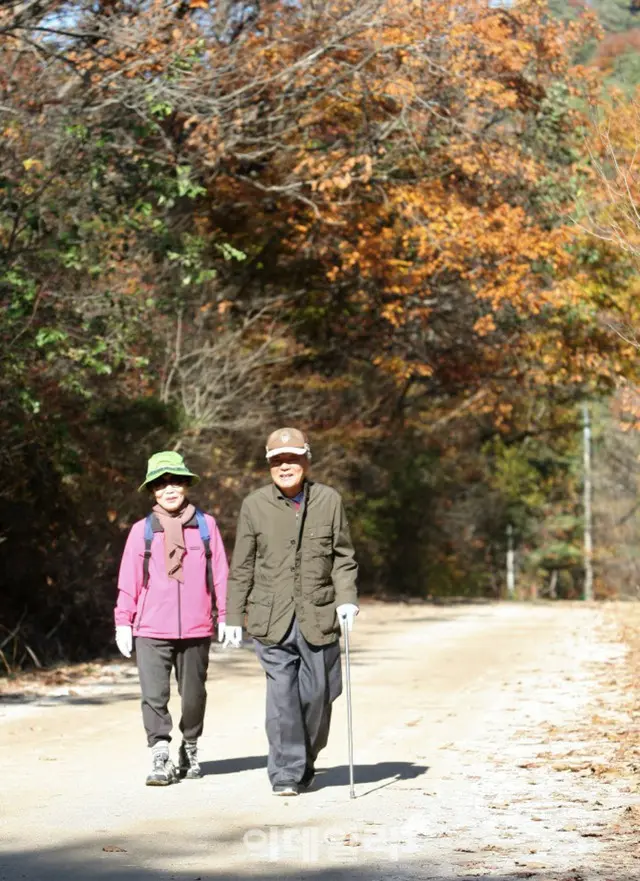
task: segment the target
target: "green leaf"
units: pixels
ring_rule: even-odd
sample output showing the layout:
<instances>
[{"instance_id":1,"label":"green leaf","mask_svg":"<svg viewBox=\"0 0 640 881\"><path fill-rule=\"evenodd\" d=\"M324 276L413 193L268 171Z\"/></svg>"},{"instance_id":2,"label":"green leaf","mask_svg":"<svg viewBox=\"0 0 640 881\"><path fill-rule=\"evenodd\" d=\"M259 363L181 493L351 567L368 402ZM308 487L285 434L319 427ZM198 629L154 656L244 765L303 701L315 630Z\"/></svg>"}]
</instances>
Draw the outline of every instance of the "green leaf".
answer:
<instances>
[{"instance_id":1,"label":"green leaf","mask_svg":"<svg viewBox=\"0 0 640 881\"><path fill-rule=\"evenodd\" d=\"M42 348L66 341L68 339L68 335L64 331L53 328L42 328L37 331L35 342L37 347Z\"/></svg>"},{"instance_id":2,"label":"green leaf","mask_svg":"<svg viewBox=\"0 0 640 881\"><path fill-rule=\"evenodd\" d=\"M223 256L226 261L236 260L240 262L245 260L247 258L247 254L234 247L227 243L221 243L223 244L216 243L215 247Z\"/></svg>"}]
</instances>

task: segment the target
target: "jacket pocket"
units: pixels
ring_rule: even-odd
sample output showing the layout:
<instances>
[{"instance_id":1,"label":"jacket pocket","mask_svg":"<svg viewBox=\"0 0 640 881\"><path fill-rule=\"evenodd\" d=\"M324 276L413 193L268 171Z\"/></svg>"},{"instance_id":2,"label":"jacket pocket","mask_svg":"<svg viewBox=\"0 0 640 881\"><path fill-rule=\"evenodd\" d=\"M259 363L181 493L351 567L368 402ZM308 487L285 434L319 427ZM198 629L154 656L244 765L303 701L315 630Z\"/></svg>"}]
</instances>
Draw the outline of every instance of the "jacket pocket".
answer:
<instances>
[{"instance_id":1,"label":"jacket pocket","mask_svg":"<svg viewBox=\"0 0 640 881\"><path fill-rule=\"evenodd\" d=\"M330 555L333 549L333 533L330 526L320 526L310 528L303 537L303 548L310 557Z\"/></svg>"},{"instance_id":2,"label":"jacket pocket","mask_svg":"<svg viewBox=\"0 0 640 881\"><path fill-rule=\"evenodd\" d=\"M251 636L262 637L267 635L271 618L274 596L269 594L258 594L256 595L252 593L249 598L247 609L247 631Z\"/></svg>"},{"instance_id":3,"label":"jacket pocket","mask_svg":"<svg viewBox=\"0 0 640 881\"><path fill-rule=\"evenodd\" d=\"M335 608L335 591L332 585L320 588L317 588L310 597L312 603L317 625L323 635L327 635L335 632L337 626L337 618Z\"/></svg>"},{"instance_id":4,"label":"jacket pocket","mask_svg":"<svg viewBox=\"0 0 640 881\"><path fill-rule=\"evenodd\" d=\"M147 598L148 592L148 588L143 588L142 593L142 601L141 606L139 612L136 608L136 613L134 617L133 626L135 630L139 630L141 626L143 614Z\"/></svg>"},{"instance_id":5,"label":"jacket pocket","mask_svg":"<svg viewBox=\"0 0 640 881\"><path fill-rule=\"evenodd\" d=\"M303 574L306 580L317 583L325 582L330 579L333 565L333 537L330 527L316 527L309 530L303 540Z\"/></svg>"},{"instance_id":6,"label":"jacket pocket","mask_svg":"<svg viewBox=\"0 0 640 881\"><path fill-rule=\"evenodd\" d=\"M325 606L333 602L335 598L335 591L332 585L316 588L313 592L310 598L314 606Z\"/></svg>"}]
</instances>

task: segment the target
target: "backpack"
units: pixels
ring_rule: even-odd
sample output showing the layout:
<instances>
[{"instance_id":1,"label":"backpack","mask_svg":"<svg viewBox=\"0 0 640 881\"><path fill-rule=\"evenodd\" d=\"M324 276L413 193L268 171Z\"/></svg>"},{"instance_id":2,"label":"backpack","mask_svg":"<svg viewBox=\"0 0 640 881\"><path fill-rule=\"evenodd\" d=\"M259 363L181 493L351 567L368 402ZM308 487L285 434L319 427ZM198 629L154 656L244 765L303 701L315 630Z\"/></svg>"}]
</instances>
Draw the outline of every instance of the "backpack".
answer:
<instances>
[{"instance_id":1,"label":"backpack","mask_svg":"<svg viewBox=\"0 0 640 881\"><path fill-rule=\"evenodd\" d=\"M195 514L200 535L204 547L206 560L206 579L207 591L211 595L213 600L215 600L212 566L212 554L210 546L210 536L205 517L202 511L196 509ZM149 561L151 554L151 547L154 534L153 525L153 514L150 512L145 521L145 527L144 534L145 548L143 564L143 588L147 589L149 578Z\"/></svg>"}]
</instances>

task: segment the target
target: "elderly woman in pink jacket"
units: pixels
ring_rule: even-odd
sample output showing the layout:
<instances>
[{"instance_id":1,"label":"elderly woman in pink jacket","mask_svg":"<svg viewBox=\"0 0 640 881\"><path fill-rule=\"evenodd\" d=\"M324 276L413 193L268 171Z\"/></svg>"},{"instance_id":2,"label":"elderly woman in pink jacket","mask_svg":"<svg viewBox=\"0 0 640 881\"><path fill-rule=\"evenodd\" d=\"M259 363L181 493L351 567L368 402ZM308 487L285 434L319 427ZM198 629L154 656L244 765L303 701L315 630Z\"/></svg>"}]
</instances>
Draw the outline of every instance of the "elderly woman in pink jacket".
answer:
<instances>
[{"instance_id":1,"label":"elderly woman in pink jacket","mask_svg":"<svg viewBox=\"0 0 640 881\"><path fill-rule=\"evenodd\" d=\"M228 568L226 553L214 518L197 510L187 497L188 489L200 479L187 468L182 456L172 450L154 454L149 460L146 477L139 490L148 489L155 501L151 513L133 525L128 536L120 567L115 611L116 643L122 654L130 658L134 643L142 696L142 716L153 763L145 784L160 786L176 782L182 777L197 778L203 776L198 761L197 743L203 729L206 701L206 681L211 640L217 621L218 639L223 639ZM172 722L169 707L171 670L175 670L182 711L179 727L183 738L179 749L177 770L169 756Z\"/></svg>"}]
</instances>

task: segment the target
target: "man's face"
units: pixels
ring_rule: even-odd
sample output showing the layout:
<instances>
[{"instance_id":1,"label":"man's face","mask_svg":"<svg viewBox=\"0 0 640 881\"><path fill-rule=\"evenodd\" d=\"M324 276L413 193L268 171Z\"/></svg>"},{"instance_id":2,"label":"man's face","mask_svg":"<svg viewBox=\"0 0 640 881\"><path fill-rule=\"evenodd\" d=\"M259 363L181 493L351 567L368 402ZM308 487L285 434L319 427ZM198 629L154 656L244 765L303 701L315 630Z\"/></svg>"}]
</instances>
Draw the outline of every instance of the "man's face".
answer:
<instances>
[{"instance_id":1,"label":"man's face","mask_svg":"<svg viewBox=\"0 0 640 881\"><path fill-rule=\"evenodd\" d=\"M301 490L309 464L306 455L287 454L283 453L269 459L269 464L272 480L285 496L293 497Z\"/></svg>"}]
</instances>

